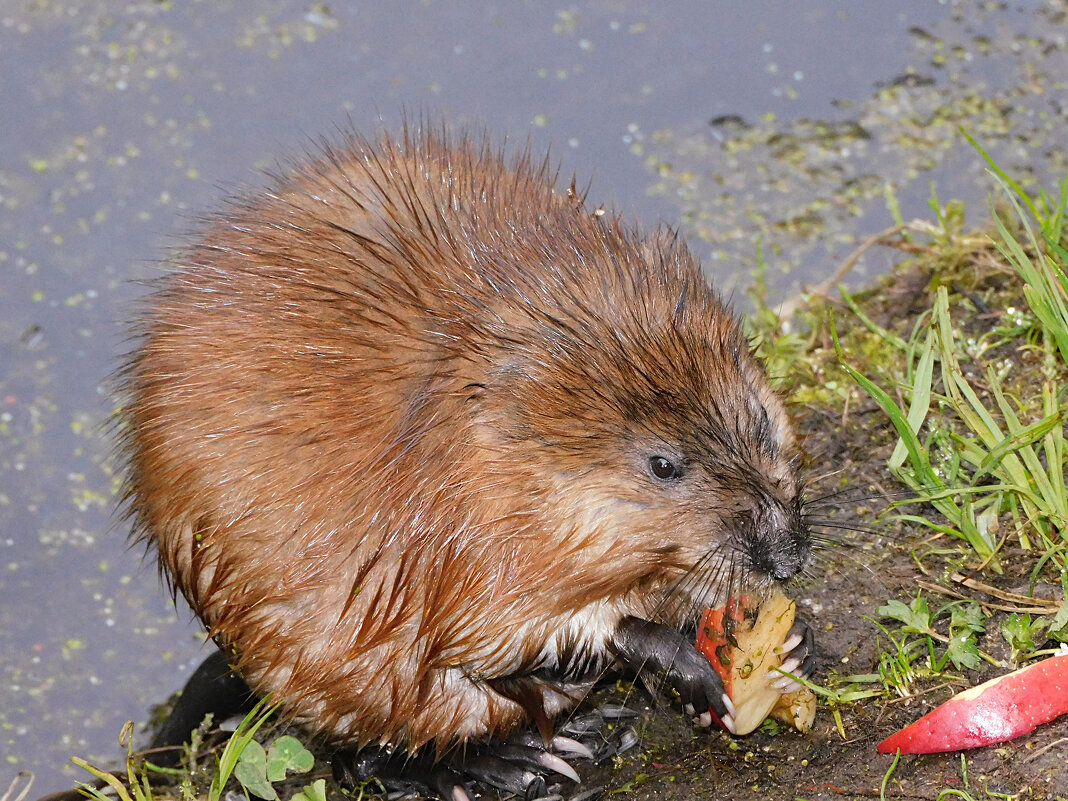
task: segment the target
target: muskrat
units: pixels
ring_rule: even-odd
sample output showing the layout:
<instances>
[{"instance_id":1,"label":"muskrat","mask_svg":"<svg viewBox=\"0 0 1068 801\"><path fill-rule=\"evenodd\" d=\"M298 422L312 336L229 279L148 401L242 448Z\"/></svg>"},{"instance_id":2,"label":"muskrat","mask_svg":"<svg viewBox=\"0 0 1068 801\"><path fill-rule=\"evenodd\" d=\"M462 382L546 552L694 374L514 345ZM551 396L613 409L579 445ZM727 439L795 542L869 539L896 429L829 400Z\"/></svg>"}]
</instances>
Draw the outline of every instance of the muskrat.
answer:
<instances>
[{"instance_id":1,"label":"muskrat","mask_svg":"<svg viewBox=\"0 0 1068 801\"><path fill-rule=\"evenodd\" d=\"M549 737L553 718L572 707L613 663L664 670L690 712L707 724L710 710L731 723L719 679L681 631L726 594L790 579L805 565L811 542L802 509L797 446L786 411L748 347L739 323L703 277L696 258L670 230L641 235L614 215L590 209L574 186L558 192L552 169L523 155L509 159L480 140L406 131L399 141L351 136L286 169L269 190L248 194L208 220L145 302L136 345L123 370L126 497L136 533L157 551L161 567L256 694L270 693L289 719L335 742L413 750L429 744L439 756L457 744L504 735L529 718Z\"/></svg>"}]
</instances>

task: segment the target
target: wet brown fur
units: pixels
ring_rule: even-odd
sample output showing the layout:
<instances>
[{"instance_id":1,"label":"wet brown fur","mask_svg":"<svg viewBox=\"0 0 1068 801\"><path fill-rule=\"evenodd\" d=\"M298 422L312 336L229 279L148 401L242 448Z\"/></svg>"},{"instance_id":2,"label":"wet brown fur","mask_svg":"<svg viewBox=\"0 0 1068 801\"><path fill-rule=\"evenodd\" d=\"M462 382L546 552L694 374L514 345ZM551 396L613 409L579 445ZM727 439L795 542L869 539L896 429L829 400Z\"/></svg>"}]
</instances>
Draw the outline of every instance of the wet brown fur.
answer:
<instances>
[{"instance_id":1,"label":"wet brown fur","mask_svg":"<svg viewBox=\"0 0 1068 801\"><path fill-rule=\"evenodd\" d=\"M129 463L127 497L137 532L156 548L164 570L257 691L272 691L291 718L338 741L446 745L488 732L502 734L528 716L544 722L571 705L590 683L585 675L557 685L536 676L565 655L605 668L607 640L621 616L664 617L664 596L711 558L717 567L694 581L674 618L715 595L738 570L746 544L741 528L796 506L795 448L783 410L751 356L736 322L705 282L691 253L666 230L644 237L610 215L593 214L573 192L553 191L554 175L524 159L509 161L479 143L406 133L401 142L351 139L295 167L270 190L234 203L208 223L147 300L138 345L125 367L124 449ZM686 466L685 482L663 485L648 473L648 455L667 451Z\"/></svg>"}]
</instances>

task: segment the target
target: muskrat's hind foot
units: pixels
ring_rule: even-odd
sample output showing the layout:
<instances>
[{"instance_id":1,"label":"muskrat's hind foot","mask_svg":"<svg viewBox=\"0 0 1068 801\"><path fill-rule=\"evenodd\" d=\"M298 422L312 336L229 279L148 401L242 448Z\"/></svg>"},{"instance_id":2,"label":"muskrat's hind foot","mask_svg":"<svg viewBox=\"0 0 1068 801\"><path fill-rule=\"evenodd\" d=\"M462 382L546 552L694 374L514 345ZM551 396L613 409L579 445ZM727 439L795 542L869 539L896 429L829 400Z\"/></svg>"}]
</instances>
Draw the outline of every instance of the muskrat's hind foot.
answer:
<instances>
[{"instance_id":1,"label":"muskrat's hind foot","mask_svg":"<svg viewBox=\"0 0 1068 801\"><path fill-rule=\"evenodd\" d=\"M733 706L725 692L722 680L709 661L686 636L666 626L635 617L626 617L618 625L612 643L615 654L628 668L636 672L649 672L663 674L679 695L685 712L693 717L696 725L709 726L712 720L710 712L714 712L729 731L734 731Z\"/></svg>"},{"instance_id":2,"label":"muskrat's hind foot","mask_svg":"<svg viewBox=\"0 0 1068 801\"><path fill-rule=\"evenodd\" d=\"M372 746L353 752L338 752L333 759L334 778L343 786L350 789L371 779L376 779L390 792L400 791L426 794L435 791L447 801L468 801L472 797L471 782L478 782L527 799L533 799L547 794L546 775L556 774L577 783L581 778L567 762L540 746L522 742L494 742L478 745L470 745L441 761L435 761L432 747L427 747L413 754Z\"/></svg>"},{"instance_id":3,"label":"muskrat's hind foot","mask_svg":"<svg viewBox=\"0 0 1068 801\"><path fill-rule=\"evenodd\" d=\"M819 660L814 644L813 629L802 619L797 617L780 649L787 654L779 669L768 673L768 677L773 687L784 693L795 692L801 685L789 676L783 676L782 673L789 673L807 680L814 674L818 666Z\"/></svg>"},{"instance_id":4,"label":"muskrat's hind foot","mask_svg":"<svg viewBox=\"0 0 1068 801\"><path fill-rule=\"evenodd\" d=\"M178 763L181 753L181 746L189 740L191 732L198 728L208 713L212 714L215 722L219 723L236 714L246 715L253 707L257 699L244 680L231 668L223 651L217 650L207 657L188 680L168 717L156 733L151 744L151 749L162 749L157 753L153 753L152 762L164 766L172 766Z\"/></svg>"},{"instance_id":5,"label":"muskrat's hind foot","mask_svg":"<svg viewBox=\"0 0 1068 801\"><path fill-rule=\"evenodd\" d=\"M446 765L435 762L430 748L411 755L402 750L391 751L385 747L369 746L355 751L342 751L335 754L332 759L333 774L336 781L348 791L372 781L377 781L389 793L417 794L425 797L430 796L436 791L445 801L470 801L473 792L461 776Z\"/></svg>"}]
</instances>

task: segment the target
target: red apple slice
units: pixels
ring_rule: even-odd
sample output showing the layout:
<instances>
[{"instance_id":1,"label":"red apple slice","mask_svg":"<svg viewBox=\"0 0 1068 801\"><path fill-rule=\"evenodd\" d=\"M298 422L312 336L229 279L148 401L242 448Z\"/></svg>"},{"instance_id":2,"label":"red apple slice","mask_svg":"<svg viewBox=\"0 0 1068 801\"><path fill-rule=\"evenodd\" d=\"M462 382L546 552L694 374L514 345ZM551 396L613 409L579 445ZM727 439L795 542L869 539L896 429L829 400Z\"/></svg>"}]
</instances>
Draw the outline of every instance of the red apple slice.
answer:
<instances>
[{"instance_id":1,"label":"red apple slice","mask_svg":"<svg viewBox=\"0 0 1068 801\"><path fill-rule=\"evenodd\" d=\"M1003 742L1030 732L1038 726L1068 712L1068 654L1060 654L991 680L956 695L923 717L882 741L877 748L880 753L931 753L962 750Z\"/></svg>"},{"instance_id":2,"label":"red apple slice","mask_svg":"<svg viewBox=\"0 0 1068 801\"><path fill-rule=\"evenodd\" d=\"M783 663L784 655L779 648L792 629L795 613L795 603L780 593L774 593L757 605L746 597L730 599L723 607L705 609L698 632L696 645L722 677L725 689L735 708L734 722L736 734L747 734L754 730L770 715L802 731L810 729L815 713L815 696L805 688L786 694L770 685L778 676L769 679L768 674Z\"/></svg>"}]
</instances>

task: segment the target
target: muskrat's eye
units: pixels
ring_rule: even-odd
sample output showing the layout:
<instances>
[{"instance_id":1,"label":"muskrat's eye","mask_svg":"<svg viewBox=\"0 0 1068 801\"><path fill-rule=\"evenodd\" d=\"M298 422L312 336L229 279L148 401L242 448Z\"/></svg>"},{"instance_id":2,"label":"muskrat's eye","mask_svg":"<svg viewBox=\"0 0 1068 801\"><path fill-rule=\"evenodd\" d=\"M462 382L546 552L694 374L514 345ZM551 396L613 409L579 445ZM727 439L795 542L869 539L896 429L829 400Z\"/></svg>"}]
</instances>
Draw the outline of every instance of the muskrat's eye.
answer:
<instances>
[{"instance_id":1,"label":"muskrat's eye","mask_svg":"<svg viewBox=\"0 0 1068 801\"><path fill-rule=\"evenodd\" d=\"M649 467L650 471L656 478L664 481L673 480L681 477L682 472L678 466L666 457L657 455L649 458Z\"/></svg>"}]
</instances>

